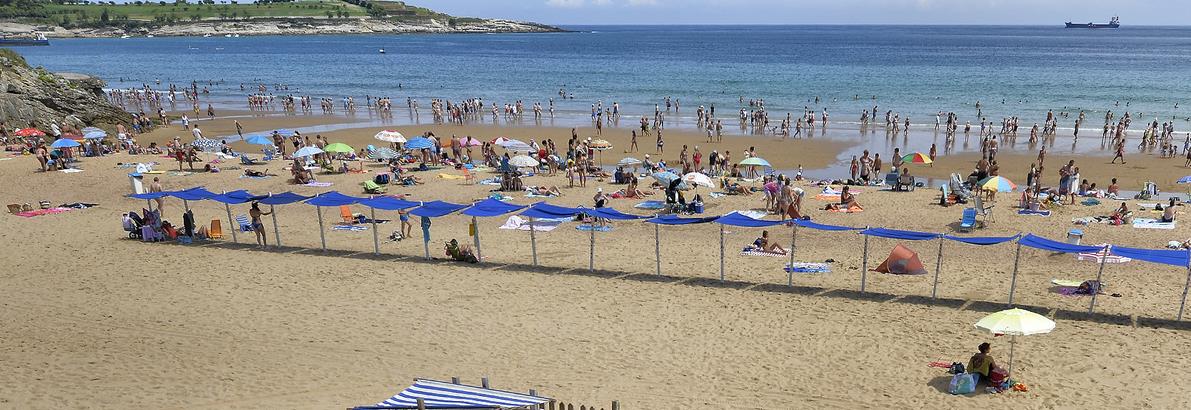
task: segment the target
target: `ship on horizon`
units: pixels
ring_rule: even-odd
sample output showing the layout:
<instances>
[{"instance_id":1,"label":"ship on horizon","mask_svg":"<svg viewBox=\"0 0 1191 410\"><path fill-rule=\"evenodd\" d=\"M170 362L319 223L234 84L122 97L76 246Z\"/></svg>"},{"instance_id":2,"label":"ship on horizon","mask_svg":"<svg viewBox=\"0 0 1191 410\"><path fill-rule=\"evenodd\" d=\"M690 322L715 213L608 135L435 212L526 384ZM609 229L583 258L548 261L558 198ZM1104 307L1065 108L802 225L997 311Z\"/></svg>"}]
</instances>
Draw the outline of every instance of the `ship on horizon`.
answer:
<instances>
[{"instance_id":1,"label":"ship on horizon","mask_svg":"<svg viewBox=\"0 0 1191 410\"><path fill-rule=\"evenodd\" d=\"M1115 29L1120 27L1119 21L1119 17L1115 16L1111 18L1110 22L1106 24L1100 23L1095 23L1077 24L1070 22L1066 22L1066 28L1088 28L1095 29L1108 28Z\"/></svg>"}]
</instances>

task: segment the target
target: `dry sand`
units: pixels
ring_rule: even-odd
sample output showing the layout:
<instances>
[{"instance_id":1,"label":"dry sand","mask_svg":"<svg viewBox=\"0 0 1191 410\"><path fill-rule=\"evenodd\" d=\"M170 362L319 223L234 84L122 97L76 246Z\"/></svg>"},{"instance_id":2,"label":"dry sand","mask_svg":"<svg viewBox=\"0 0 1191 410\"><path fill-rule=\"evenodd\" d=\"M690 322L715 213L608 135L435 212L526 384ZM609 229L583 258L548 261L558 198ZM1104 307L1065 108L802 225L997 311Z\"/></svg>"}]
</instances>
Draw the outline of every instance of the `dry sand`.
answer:
<instances>
[{"instance_id":1,"label":"dry sand","mask_svg":"<svg viewBox=\"0 0 1191 410\"><path fill-rule=\"evenodd\" d=\"M943 408L996 406L1018 408L1185 408L1191 332L1146 326L1147 318L1173 319L1187 272L1182 269L1139 262L1107 266L1104 279L1120 298L1098 297L1097 312L1127 317L1124 325L1066 319L1064 311L1086 311L1088 299L1051 293L1050 278L1093 279L1097 265L1029 249L1022 252L1017 301L1047 315L1058 309L1058 326L1052 334L1019 338L1014 368L1031 392L957 397L945 394L947 374L926 364L936 360L965 362L979 342L992 341L998 361L1007 361L1008 341L978 332L971 325L986 313L968 309L699 286L690 281L649 282L416 261L423 251L417 226L411 240L382 244L382 253L411 257L398 261L143 243L123 239L118 214L145 204L127 198L127 170L115 168L117 162L158 160L166 170L177 166L167 159L120 155L82 161L83 173L37 173L31 156L0 161L1 202L99 202L96 208L34 218L0 217L0 236L10 268L0 274L1 349L6 370L0 377L0 408L337 408L380 401L416 378L490 377L496 386L604 406L617 399L625 409L735 408ZM859 214L808 213L820 222L952 233L962 207L939 208L935 190L895 193L869 190L858 197L868 210ZM975 301L1006 302L1014 246L976 247L946 242L939 289L940 297ZM800 230L796 258L801 261L836 260L831 274L794 276L797 285L850 290L859 288L862 239L858 235ZM683 278L718 277L718 225L662 227L662 274ZM598 236L596 268L652 274L653 225L625 222ZM212 190L293 191L309 195L329 189L360 195L359 182L370 175L327 175L331 188L293 187L282 178L239 179L237 169L217 174L160 175L167 190L203 185ZM1048 218L1019 216L1002 200L993 223L979 235L1010 235L1024 231L1058 239L1071 227L1071 217L1109 213L1112 204L1065 209ZM735 251L758 235L757 229L727 229L727 278L764 284L785 284L782 258L738 256ZM537 237L543 265L583 269L588 263L588 235L568 224ZM499 264L530 262L528 232L497 230L504 217L479 222L487 262ZM1097 225L1086 228L1085 242L1159 248L1169 240L1191 237L1185 223L1172 232ZM418 200L471 201L486 196L490 187L437 178L434 170L420 174L430 185L390 188ZM319 247L315 209L304 204L278 207L279 227L285 246ZM868 291L894 295L930 295L931 277L868 273ZM569 130L548 129L408 126L442 135L569 137ZM768 159L813 164L840 148L819 141L794 144ZM431 252L439 258L444 239L470 243L464 216L434 219ZM372 232L326 232L331 249L371 252ZM709 214L760 207L762 196L709 199ZM565 188L560 205L589 205L597 181L584 188ZM192 202L198 223L227 218L222 205ZM897 241L871 238L869 267L876 267ZM372 129L328 134L357 146L371 139ZM938 244L908 243L933 270ZM253 123L252 130L294 126L291 121L269 117ZM164 218L179 223L182 204L170 198ZM533 177L530 184L564 186L563 178ZM612 206L630 212L635 201L614 199ZM791 230L780 227L773 235L787 246ZM763 152L777 152L776 144L756 138ZM323 209L329 224L339 219L336 209ZM382 238L399 227L392 223L381 225ZM666 158L677 157L677 131ZM754 143L733 139L731 150ZM514 195L514 203L528 204L535 200ZM823 204L808 198L807 209Z\"/></svg>"}]
</instances>

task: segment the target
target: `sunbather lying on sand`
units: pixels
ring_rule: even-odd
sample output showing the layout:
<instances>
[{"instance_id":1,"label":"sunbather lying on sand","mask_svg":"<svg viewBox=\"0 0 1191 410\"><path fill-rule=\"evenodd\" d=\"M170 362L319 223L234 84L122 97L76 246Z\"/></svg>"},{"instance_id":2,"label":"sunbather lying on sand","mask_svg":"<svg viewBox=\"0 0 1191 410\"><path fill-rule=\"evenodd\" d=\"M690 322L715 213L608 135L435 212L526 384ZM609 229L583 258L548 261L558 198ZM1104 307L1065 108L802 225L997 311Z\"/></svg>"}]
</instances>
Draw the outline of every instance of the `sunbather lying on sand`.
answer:
<instances>
[{"instance_id":1,"label":"sunbather lying on sand","mask_svg":"<svg viewBox=\"0 0 1191 410\"><path fill-rule=\"evenodd\" d=\"M264 177L269 175L267 169L264 171L259 171L251 169L245 169L244 171L244 175L250 177Z\"/></svg>"},{"instance_id":2,"label":"sunbather lying on sand","mask_svg":"<svg viewBox=\"0 0 1191 410\"><path fill-rule=\"evenodd\" d=\"M526 191L531 194L541 196L561 196L561 192L557 186L543 187L545 186L526 187Z\"/></svg>"},{"instance_id":3,"label":"sunbather lying on sand","mask_svg":"<svg viewBox=\"0 0 1191 410\"><path fill-rule=\"evenodd\" d=\"M736 182L732 182L724 185L725 192L729 195L751 195L752 191Z\"/></svg>"}]
</instances>

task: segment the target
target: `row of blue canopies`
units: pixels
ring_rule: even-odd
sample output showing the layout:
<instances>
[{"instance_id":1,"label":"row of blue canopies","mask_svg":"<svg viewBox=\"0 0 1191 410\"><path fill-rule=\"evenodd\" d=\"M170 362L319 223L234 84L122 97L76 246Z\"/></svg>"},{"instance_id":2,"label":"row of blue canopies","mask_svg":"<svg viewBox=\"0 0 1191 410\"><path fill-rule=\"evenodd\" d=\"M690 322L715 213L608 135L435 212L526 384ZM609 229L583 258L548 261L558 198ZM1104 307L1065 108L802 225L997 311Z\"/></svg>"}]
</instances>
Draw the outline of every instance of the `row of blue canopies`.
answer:
<instances>
[{"instance_id":1,"label":"row of blue canopies","mask_svg":"<svg viewBox=\"0 0 1191 410\"><path fill-rule=\"evenodd\" d=\"M1030 234L1021 234L1005 237L969 237L944 234L869 227L862 228L821 224L808 219L782 220L757 219L737 212L712 217L681 217L673 215L636 215L623 213L612 208L565 207L539 202L529 205L518 205L491 198L468 204L458 204L440 201L411 201L390 196L356 197L332 191L310 197L290 192L261 195L242 190L216 193L199 187L183 190L132 194L131 198L149 200L170 197L181 199L189 211L189 201L209 200L225 204L230 224L232 220L230 205L254 202L270 206L273 219L275 241L281 245L274 206L301 203L317 207L322 250L327 249L321 208L354 205L366 206L372 210L374 251L379 254L379 237L376 226L375 210L402 211L422 218L425 257L429 258L430 219L458 213L472 217L473 226L478 218L517 214L530 219L530 234L533 265L538 264L534 219L570 219L580 215L610 220L640 220L655 224L655 254L657 273L661 275L659 226L664 225L684 225L714 223L720 224L720 280L725 279L725 263L724 226L760 228L782 225L793 226L789 262L793 263L798 227L833 232L854 232L864 235L864 260L861 277L860 292L865 291L868 256L868 237L875 237L913 241L939 240L939 251L931 297L937 296L938 279L942 261L942 240L970 245L987 246L1013 242L1017 243L1008 303L1013 304L1021 247L1061 253L1101 253L1185 268L1189 271L1177 317L1181 320L1191 282L1191 250L1145 249L1112 245L1092 246L1061 242ZM590 237L589 269L595 270L595 229L588 229ZM479 229L473 231L477 257L482 258ZM1102 278L1105 258L1101 258L1097 282ZM1094 311L1096 295L1092 294L1088 313ZM792 284L792 271L788 276L788 284Z\"/></svg>"}]
</instances>

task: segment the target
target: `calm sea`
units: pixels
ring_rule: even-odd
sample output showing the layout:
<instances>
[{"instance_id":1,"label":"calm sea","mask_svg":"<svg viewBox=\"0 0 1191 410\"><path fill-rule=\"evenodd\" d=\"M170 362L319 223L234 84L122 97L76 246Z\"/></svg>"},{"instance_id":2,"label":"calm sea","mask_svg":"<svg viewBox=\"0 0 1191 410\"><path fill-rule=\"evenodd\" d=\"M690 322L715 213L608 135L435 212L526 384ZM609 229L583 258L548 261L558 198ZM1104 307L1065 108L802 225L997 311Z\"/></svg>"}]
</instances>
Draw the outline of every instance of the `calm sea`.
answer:
<instances>
[{"instance_id":1,"label":"calm sea","mask_svg":"<svg viewBox=\"0 0 1191 410\"><path fill-rule=\"evenodd\" d=\"M287 84L290 90L275 92L337 99L350 94L362 103L363 96L391 96L399 107L407 97L423 100L483 97L486 102L546 102L553 97L562 115L581 125L591 104L619 102L626 115L649 114L668 95L682 102L684 116L693 116L697 105L715 105L719 117L734 118L743 99L764 98L776 124L788 111L798 115L804 107L831 112L833 123L856 121L863 109L893 110L917 123L933 123L937 111L955 111L962 121L979 122L973 103L983 102L985 117L996 123L1004 116L1020 115L1023 129L1043 120L1047 110L1087 110L1090 127L1098 128L1106 110L1133 112L1139 122L1176 120L1176 130L1191 129L1191 95L1191 27L1127 27L1117 30L1078 30L1052 26L574 26L572 34L362 35L286 37L78 39L53 40L53 46L20 48L30 62L52 70L91 73L106 79L112 87L213 81L211 97L225 106L245 108L240 83ZM575 95L573 100L558 100L560 87ZM691 125L691 121L678 118L667 124ZM1074 117L1060 124L1071 128Z\"/></svg>"}]
</instances>

